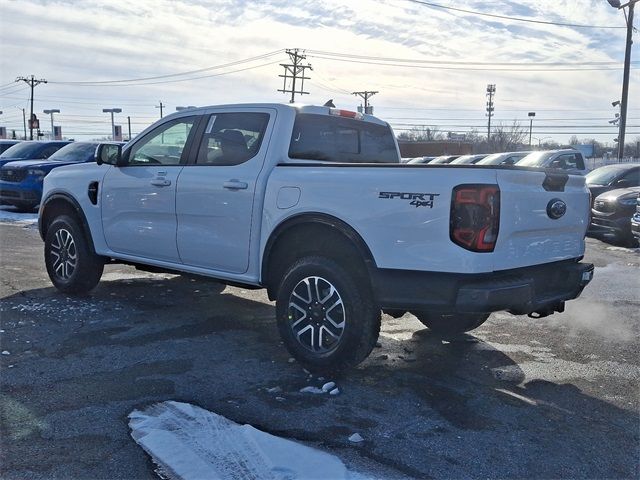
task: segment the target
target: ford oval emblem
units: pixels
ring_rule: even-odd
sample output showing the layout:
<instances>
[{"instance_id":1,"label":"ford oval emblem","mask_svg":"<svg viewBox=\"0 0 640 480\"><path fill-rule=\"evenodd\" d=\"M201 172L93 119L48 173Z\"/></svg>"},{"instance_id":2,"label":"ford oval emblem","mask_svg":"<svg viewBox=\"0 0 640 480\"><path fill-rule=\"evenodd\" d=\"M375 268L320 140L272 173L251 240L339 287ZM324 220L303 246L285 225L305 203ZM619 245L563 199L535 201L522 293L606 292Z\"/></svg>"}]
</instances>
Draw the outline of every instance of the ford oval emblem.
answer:
<instances>
[{"instance_id":1,"label":"ford oval emblem","mask_svg":"<svg viewBox=\"0 0 640 480\"><path fill-rule=\"evenodd\" d=\"M548 216L552 219L558 219L566 213L567 207L566 203L563 200L555 198L555 199L550 200L547 206L547 212Z\"/></svg>"}]
</instances>

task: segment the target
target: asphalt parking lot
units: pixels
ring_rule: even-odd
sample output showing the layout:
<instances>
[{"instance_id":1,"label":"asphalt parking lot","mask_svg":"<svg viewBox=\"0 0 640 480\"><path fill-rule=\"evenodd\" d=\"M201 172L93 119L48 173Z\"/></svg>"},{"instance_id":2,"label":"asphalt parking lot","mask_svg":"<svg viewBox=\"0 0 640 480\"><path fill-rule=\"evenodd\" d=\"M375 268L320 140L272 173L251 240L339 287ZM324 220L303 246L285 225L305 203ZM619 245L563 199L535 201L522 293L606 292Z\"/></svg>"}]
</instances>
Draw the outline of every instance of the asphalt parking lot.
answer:
<instances>
[{"instance_id":1,"label":"asphalt parking lot","mask_svg":"<svg viewBox=\"0 0 640 480\"><path fill-rule=\"evenodd\" d=\"M174 400L191 403L234 420L335 453L349 466L371 476L395 478L638 478L640 474L640 358L638 354L640 326L640 252L589 239L586 260L596 264L596 276L581 298L568 304L566 313L537 320L498 313L472 334L446 339L434 336L409 314L397 320L385 315L379 343L368 360L344 377L334 379L342 392L336 396L301 393L299 389L327 381L308 376L282 348L274 322L274 309L263 292L226 287L215 282L141 272L127 266L108 266L99 287L87 297L68 297L52 289L42 261L42 243L32 223L0 223L1 460L2 478L157 478L151 461L129 435L127 414L157 401ZM354 445L347 438L357 431L365 441Z\"/></svg>"}]
</instances>

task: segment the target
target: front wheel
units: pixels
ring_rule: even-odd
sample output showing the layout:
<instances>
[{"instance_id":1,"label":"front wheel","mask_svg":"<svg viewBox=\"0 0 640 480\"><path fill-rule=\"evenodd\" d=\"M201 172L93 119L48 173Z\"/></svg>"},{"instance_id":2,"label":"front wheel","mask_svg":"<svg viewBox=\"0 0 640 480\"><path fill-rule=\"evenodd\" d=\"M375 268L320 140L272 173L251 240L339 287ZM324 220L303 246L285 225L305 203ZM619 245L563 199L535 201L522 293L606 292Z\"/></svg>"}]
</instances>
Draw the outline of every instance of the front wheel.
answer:
<instances>
[{"instance_id":1,"label":"front wheel","mask_svg":"<svg viewBox=\"0 0 640 480\"><path fill-rule=\"evenodd\" d=\"M276 302L277 325L284 343L290 354L310 370L335 373L354 366L364 360L372 350L379 335L381 315L379 307L374 303L370 287L351 270L328 258L317 256L308 256L297 261L286 272L279 286Z\"/></svg>"},{"instance_id":2,"label":"front wheel","mask_svg":"<svg viewBox=\"0 0 640 480\"><path fill-rule=\"evenodd\" d=\"M423 311L417 312L413 312L417 319L434 332L439 334L450 335L464 333L479 327L488 319L489 313L435 313Z\"/></svg>"},{"instance_id":3,"label":"front wheel","mask_svg":"<svg viewBox=\"0 0 640 480\"><path fill-rule=\"evenodd\" d=\"M45 238L45 262L48 274L52 282L57 289L64 293L79 294L86 293L93 289L99 281L103 272L104 262L101 257L92 252L81 228L75 219L66 214L55 219L48 228Z\"/></svg>"}]
</instances>

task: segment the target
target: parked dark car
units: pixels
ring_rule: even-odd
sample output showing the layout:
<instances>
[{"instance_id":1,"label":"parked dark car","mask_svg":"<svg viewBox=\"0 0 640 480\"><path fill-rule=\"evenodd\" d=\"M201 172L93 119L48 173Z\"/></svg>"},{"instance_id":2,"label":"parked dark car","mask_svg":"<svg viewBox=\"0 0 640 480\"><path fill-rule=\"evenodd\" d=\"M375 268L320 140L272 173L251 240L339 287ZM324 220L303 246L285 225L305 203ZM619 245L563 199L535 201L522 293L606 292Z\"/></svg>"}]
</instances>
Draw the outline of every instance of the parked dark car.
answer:
<instances>
[{"instance_id":1,"label":"parked dark car","mask_svg":"<svg viewBox=\"0 0 640 480\"><path fill-rule=\"evenodd\" d=\"M600 167L595 169L587 174L585 178L587 186L590 190L592 197L592 206L596 197L610 190L640 186L640 164L614 164Z\"/></svg>"},{"instance_id":2,"label":"parked dark car","mask_svg":"<svg viewBox=\"0 0 640 480\"><path fill-rule=\"evenodd\" d=\"M6 163L18 160L33 160L46 159L61 148L70 143L69 141L23 141L12 146L0 154L0 167Z\"/></svg>"},{"instance_id":3,"label":"parked dark car","mask_svg":"<svg viewBox=\"0 0 640 480\"><path fill-rule=\"evenodd\" d=\"M611 235L618 241L627 245L635 245L635 240L631 228L631 217L636 213L638 197L640 193L640 187L633 187L631 188L611 190L600 195L595 199L591 213L591 224L589 230L591 234L604 234Z\"/></svg>"},{"instance_id":4,"label":"parked dark car","mask_svg":"<svg viewBox=\"0 0 640 480\"><path fill-rule=\"evenodd\" d=\"M636 210L631 219L631 228L632 234L636 241L640 243L640 195L636 201Z\"/></svg>"},{"instance_id":5,"label":"parked dark car","mask_svg":"<svg viewBox=\"0 0 640 480\"><path fill-rule=\"evenodd\" d=\"M2 153L11 147L21 142L20 140L6 139L0 139L0 154Z\"/></svg>"},{"instance_id":6,"label":"parked dark car","mask_svg":"<svg viewBox=\"0 0 640 480\"><path fill-rule=\"evenodd\" d=\"M95 150L100 143L92 142L75 142L62 147L47 159L33 160L20 160L7 163L0 168L0 202L12 205L23 211L31 211L40 203L44 177L55 168L75 163L94 161Z\"/></svg>"}]
</instances>

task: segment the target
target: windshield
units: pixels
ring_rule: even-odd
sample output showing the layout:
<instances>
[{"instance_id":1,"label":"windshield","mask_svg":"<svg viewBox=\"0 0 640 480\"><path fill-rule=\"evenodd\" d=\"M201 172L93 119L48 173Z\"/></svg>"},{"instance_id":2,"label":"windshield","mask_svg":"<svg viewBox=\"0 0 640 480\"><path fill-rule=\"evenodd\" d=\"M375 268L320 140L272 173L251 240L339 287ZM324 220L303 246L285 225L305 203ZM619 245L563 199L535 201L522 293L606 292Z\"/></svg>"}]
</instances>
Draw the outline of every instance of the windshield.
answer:
<instances>
[{"instance_id":1,"label":"windshield","mask_svg":"<svg viewBox=\"0 0 640 480\"><path fill-rule=\"evenodd\" d=\"M23 142L25 143L20 143L13 146L4 151L0 156L0 158L9 158L28 159L33 158L33 155L36 155L42 147L42 144L37 142Z\"/></svg>"},{"instance_id":2,"label":"windshield","mask_svg":"<svg viewBox=\"0 0 640 480\"><path fill-rule=\"evenodd\" d=\"M619 175L625 171L624 169L616 166L607 166L594 170L586 175L586 183L592 185L608 185L612 183Z\"/></svg>"},{"instance_id":3,"label":"windshield","mask_svg":"<svg viewBox=\"0 0 640 480\"><path fill-rule=\"evenodd\" d=\"M49 160L53 161L68 162L85 162L93 159L98 143L73 143L63 147L52 155Z\"/></svg>"},{"instance_id":4,"label":"windshield","mask_svg":"<svg viewBox=\"0 0 640 480\"><path fill-rule=\"evenodd\" d=\"M529 166L533 167L538 166L542 166L546 160L552 156L555 152L542 151L540 152L535 152L528 155L521 160L517 162L517 166Z\"/></svg>"}]
</instances>

